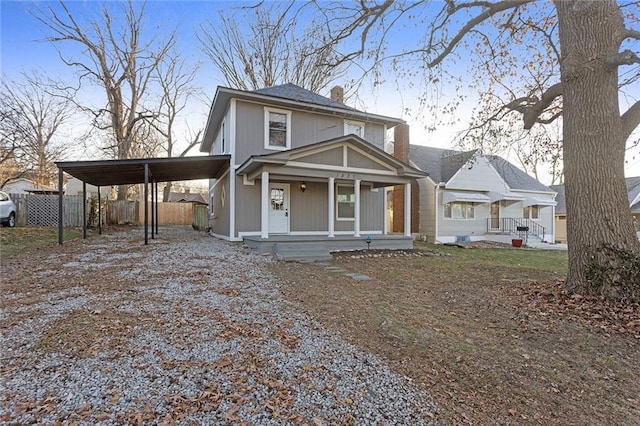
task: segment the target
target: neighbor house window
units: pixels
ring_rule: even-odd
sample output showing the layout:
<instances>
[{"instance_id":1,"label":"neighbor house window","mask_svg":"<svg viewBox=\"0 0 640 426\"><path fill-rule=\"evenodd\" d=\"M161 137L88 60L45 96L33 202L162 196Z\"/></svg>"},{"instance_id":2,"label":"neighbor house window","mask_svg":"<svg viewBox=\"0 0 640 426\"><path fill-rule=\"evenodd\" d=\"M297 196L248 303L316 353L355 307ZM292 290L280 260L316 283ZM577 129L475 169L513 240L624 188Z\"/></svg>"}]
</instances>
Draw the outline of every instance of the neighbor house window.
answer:
<instances>
[{"instance_id":1,"label":"neighbor house window","mask_svg":"<svg viewBox=\"0 0 640 426\"><path fill-rule=\"evenodd\" d=\"M278 150L285 150L290 148L291 144L291 112L287 111L269 108L265 108L265 149Z\"/></svg>"},{"instance_id":2,"label":"neighbor house window","mask_svg":"<svg viewBox=\"0 0 640 426\"><path fill-rule=\"evenodd\" d=\"M475 208L473 203L467 202L453 202L445 204L444 209L444 217L454 219L475 219Z\"/></svg>"},{"instance_id":3,"label":"neighbor house window","mask_svg":"<svg viewBox=\"0 0 640 426\"><path fill-rule=\"evenodd\" d=\"M355 194L353 186L345 185L338 185L336 193L336 208L337 212L336 217L337 220L354 220L355 204Z\"/></svg>"},{"instance_id":4,"label":"neighbor house window","mask_svg":"<svg viewBox=\"0 0 640 426\"><path fill-rule=\"evenodd\" d=\"M345 135L354 134L362 138L364 138L364 123L360 122L352 121L345 121L344 126L344 133Z\"/></svg>"},{"instance_id":5,"label":"neighbor house window","mask_svg":"<svg viewBox=\"0 0 640 426\"><path fill-rule=\"evenodd\" d=\"M539 219L539 206L535 205L531 205L533 206L528 206L523 208L523 218L529 219Z\"/></svg>"}]
</instances>

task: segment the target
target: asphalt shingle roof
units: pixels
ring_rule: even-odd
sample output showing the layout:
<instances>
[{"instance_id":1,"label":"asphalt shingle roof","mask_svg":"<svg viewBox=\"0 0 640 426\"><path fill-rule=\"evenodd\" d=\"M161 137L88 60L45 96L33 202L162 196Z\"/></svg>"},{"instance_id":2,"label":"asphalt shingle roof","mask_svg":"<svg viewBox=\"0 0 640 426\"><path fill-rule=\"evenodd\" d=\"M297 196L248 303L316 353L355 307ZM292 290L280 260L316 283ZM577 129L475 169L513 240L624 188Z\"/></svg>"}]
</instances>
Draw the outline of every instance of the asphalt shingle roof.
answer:
<instances>
[{"instance_id":1,"label":"asphalt shingle roof","mask_svg":"<svg viewBox=\"0 0 640 426\"><path fill-rule=\"evenodd\" d=\"M556 214L566 214L566 209L565 190L564 185L551 185L550 188L557 193L555 200L557 203L555 211Z\"/></svg>"},{"instance_id":2,"label":"asphalt shingle roof","mask_svg":"<svg viewBox=\"0 0 640 426\"><path fill-rule=\"evenodd\" d=\"M433 181L437 183L446 182L477 152L476 150L466 151L461 151L429 147L417 145L410 145L410 149L409 158L418 168L429 174ZM500 156L490 155L485 156L511 189L518 190L522 190L550 192L550 188L542 184Z\"/></svg>"},{"instance_id":3,"label":"asphalt shingle roof","mask_svg":"<svg viewBox=\"0 0 640 426\"><path fill-rule=\"evenodd\" d=\"M273 86L252 91L252 93L260 94L273 97L290 100L318 105L328 107L338 108L350 111L359 111L355 109L329 98L322 96L293 84L289 83L287 84Z\"/></svg>"}]
</instances>

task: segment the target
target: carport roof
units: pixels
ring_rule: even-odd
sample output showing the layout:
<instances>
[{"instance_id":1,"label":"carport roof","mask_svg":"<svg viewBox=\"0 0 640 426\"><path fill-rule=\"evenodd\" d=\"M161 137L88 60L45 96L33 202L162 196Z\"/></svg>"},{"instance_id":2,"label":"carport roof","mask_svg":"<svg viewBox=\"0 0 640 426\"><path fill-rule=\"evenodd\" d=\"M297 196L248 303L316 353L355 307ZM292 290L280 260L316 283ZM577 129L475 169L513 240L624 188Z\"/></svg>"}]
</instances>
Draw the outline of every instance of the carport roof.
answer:
<instances>
[{"instance_id":1,"label":"carport roof","mask_svg":"<svg viewBox=\"0 0 640 426\"><path fill-rule=\"evenodd\" d=\"M145 165L149 166L149 181L163 182L213 178L219 177L230 162L230 155L216 155L214 156L202 156L167 158L160 158L90 161L56 162L58 168L82 181L95 186L104 186L145 183Z\"/></svg>"}]
</instances>

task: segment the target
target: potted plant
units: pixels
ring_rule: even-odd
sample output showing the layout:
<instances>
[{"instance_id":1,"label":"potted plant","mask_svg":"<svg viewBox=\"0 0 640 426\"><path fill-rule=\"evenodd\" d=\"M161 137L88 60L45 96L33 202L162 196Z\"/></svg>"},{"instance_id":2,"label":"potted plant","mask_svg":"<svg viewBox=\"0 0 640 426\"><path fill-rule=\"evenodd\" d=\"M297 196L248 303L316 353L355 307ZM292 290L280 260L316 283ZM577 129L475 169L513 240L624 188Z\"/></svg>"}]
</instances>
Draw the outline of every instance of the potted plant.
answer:
<instances>
[{"instance_id":1,"label":"potted plant","mask_svg":"<svg viewBox=\"0 0 640 426\"><path fill-rule=\"evenodd\" d=\"M522 246L523 240L521 239L512 239L512 246L515 247L520 248Z\"/></svg>"}]
</instances>

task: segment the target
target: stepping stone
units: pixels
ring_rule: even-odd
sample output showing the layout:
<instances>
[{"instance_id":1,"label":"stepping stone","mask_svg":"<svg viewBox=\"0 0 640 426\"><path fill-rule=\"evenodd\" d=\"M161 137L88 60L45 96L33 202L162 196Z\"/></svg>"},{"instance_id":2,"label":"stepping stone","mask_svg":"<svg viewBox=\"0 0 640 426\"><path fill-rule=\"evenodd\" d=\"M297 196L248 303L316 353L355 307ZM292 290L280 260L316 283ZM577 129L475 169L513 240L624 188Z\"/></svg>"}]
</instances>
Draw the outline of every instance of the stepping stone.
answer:
<instances>
[{"instance_id":1,"label":"stepping stone","mask_svg":"<svg viewBox=\"0 0 640 426\"><path fill-rule=\"evenodd\" d=\"M367 275L363 274L345 274L348 276L357 281L367 281L372 279Z\"/></svg>"}]
</instances>

